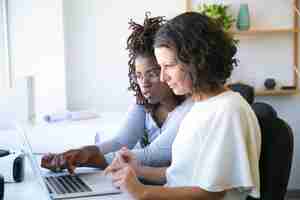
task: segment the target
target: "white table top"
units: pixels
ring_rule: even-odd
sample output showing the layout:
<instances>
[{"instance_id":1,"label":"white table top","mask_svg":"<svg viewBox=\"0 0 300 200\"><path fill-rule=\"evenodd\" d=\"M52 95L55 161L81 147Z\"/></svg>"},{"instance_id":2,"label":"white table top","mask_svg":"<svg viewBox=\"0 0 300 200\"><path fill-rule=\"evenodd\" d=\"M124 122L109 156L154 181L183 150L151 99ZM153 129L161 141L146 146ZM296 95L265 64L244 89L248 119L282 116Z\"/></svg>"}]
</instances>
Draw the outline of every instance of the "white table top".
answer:
<instances>
[{"instance_id":1,"label":"white table top","mask_svg":"<svg viewBox=\"0 0 300 200\"><path fill-rule=\"evenodd\" d=\"M96 132L103 132L103 139L107 139L113 136L113 132L118 128L118 124L122 118L122 114L115 114L106 114L105 117L101 117L97 119L72 122L68 121L50 124L45 123L39 124L33 126L29 125L25 127L28 138L35 153L56 152L60 152L67 149L79 147L85 145L94 144L94 137ZM25 178L23 182L19 183L5 183L5 191L4 200L20 200L24 199L41 200L49 200L49 197L43 192L42 187L38 181L37 175L33 171L30 162L26 158L25 173ZM0 130L1 147L20 149L22 141L21 142L17 135L16 130ZM125 194L119 194L117 195L104 196L77 198L81 200L124 200L131 199Z\"/></svg>"}]
</instances>

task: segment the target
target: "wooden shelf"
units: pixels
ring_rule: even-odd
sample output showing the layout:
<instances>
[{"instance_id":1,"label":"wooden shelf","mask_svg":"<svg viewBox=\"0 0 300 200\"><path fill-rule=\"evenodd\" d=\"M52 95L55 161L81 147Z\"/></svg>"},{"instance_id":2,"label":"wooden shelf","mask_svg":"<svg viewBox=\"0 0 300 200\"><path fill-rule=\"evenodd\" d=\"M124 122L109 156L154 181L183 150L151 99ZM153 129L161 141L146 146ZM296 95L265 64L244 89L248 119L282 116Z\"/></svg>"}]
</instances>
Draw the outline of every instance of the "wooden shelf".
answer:
<instances>
[{"instance_id":1,"label":"wooden shelf","mask_svg":"<svg viewBox=\"0 0 300 200\"><path fill-rule=\"evenodd\" d=\"M282 90L278 89L276 90L256 90L255 93L256 96L287 96L299 94L299 89L287 90Z\"/></svg>"},{"instance_id":2,"label":"wooden shelf","mask_svg":"<svg viewBox=\"0 0 300 200\"><path fill-rule=\"evenodd\" d=\"M228 32L235 35L245 35L258 34L262 34L279 33L296 33L300 32L300 29L288 28L277 28L261 29L251 28L250 30L242 31L236 30L232 30Z\"/></svg>"},{"instance_id":3,"label":"wooden shelf","mask_svg":"<svg viewBox=\"0 0 300 200\"><path fill-rule=\"evenodd\" d=\"M292 0L291 2L292 8L291 13L293 18L291 26L286 25L286 27L270 27L271 25L268 27L250 27L250 30L241 31L234 28L228 31L229 34L232 34L233 37L242 40L244 36L268 36L268 34L273 35L273 37L276 33L279 38L283 36L292 38L292 45L293 53L292 57L293 67L293 81L291 85L294 89L284 90L280 89L272 90L261 90L259 89L254 92L258 96L286 96L300 94L299 81L300 76L298 71L300 71L299 64L299 47L300 41L299 35L300 31L299 20L300 13L299 4L299 0ZM191 11L194 9L193 0L185 0L185 7L186 11Z\"/></svg>"}]
</instances>

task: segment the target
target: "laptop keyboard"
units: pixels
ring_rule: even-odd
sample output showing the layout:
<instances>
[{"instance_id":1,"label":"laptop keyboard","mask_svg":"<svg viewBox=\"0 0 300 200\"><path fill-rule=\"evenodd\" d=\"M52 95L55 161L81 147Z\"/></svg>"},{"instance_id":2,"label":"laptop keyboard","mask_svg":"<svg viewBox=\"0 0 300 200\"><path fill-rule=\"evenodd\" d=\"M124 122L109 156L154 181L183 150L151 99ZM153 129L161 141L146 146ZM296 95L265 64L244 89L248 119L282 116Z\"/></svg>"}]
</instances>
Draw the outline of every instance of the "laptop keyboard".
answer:
<instances>
[{"instance_id":1,"label":"laptop keyboard","mask_svg":"<svg viewBox=\"0 0 300 200\"><path fill-rule=\"evenodd\" d=\"M45 177L45 179L46 185L50 193L59 194L77 193L80 192L90 192L92 191L90 187L81 180L78 176L74 175L63 175L61 176L53 176Z\"/></svg>"}]
</instances>

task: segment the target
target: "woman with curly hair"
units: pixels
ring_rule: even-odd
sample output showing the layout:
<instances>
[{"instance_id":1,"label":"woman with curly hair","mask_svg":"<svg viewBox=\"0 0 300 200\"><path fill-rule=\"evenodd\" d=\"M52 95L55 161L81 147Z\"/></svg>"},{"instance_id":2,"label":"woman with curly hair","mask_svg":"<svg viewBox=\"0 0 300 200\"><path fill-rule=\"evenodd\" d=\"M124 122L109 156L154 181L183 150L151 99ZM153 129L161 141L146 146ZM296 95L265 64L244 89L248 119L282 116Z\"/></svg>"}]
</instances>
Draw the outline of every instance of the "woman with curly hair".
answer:
<instances>
[{"instance_id":1,"label":"woman with curly hair","mask_svg":"<svg viewBox=\"0 0 300 200\"><path fill-rule=\"evenodd\" d=\"M204 200L211 199L216 200L224 199L228 200L245 199L249 195L255 198L260 196L259 167L260 147L261 143L260 130L256 116L248 104L239 94L226 88L225 83L230 76L236 61L234 57L236 50L235 41L209 17L195 12L187 12L172 19L162 26L156 35L154 47L157 60L161 68L161 81L166 82L176 95L188 95L194 101L194 105L182 121L177 135L172 146L172 161L169 168L153 168L143 166L136 162L134 155L126 148L121 149L112 164L106 169L106 173L112 173L115 185L131 195L135 199L149 199L162 200L175 199ZM144 185L137 180L136 176L151 180L166 180L167 184L163 187Z\"/></svg>"},{"instance_id":2,"label":"woman with curly hair","mask_svg":"<svg viewBox=\"0 0 300 200\"><path fill-rule=\"evenodd\" d=\"M144 165L157 166L169 166L171 159L171 145L177 132L179 125L185 114L191 107L193 103L189 100L185 101L185 97L181 95L175 95L166 83L160 82L160 68L155 58L153 45L156 32L164 22L163 17L149 17L149 13L146 13L146 17L143 25L131 21L129 22L132 32L127 41L127 49L129 52L129 74L128 72L130 86L129 89L133 91L136 98L135 102L130 107L126 117L115 136L110 140L95 145L85 146L79 149L74 149L58 154L50 154L43 156L41 166L56 171L67 168L72 174L77 166L88 166L99 167L103 169L112 161L115 156L114 152L125 146L132 149L139 162Z\"/></svg>"}]
</instances>

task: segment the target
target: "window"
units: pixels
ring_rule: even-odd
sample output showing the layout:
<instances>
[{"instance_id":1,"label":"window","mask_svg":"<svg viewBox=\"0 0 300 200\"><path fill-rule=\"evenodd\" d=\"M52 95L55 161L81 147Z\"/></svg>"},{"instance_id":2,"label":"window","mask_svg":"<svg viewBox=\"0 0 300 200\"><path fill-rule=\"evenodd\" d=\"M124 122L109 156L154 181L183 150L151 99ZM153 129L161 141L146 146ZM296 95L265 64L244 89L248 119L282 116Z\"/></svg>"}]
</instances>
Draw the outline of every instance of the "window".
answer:
<instances>
[{"instance_id":1,"label":"window","mask_svg":"<svg viewBox=\"0 0 300 200\"><path fill-rule=\"evenodd\" d=\"M12 85L12 75L10 65L9 47L8 38L8 34L7 5L8 0L0 0L0 59L0 90L6 89L11 87Z\"/></svg>"}]
</instances>

